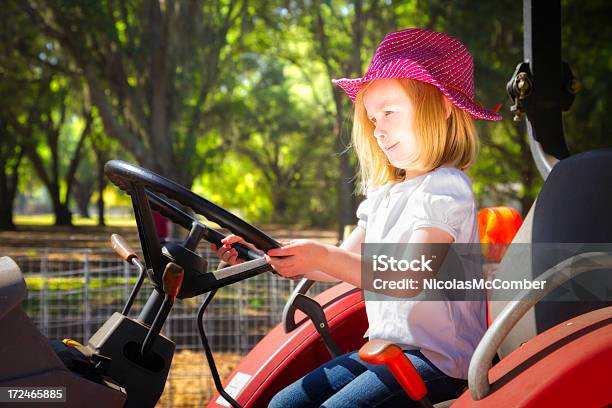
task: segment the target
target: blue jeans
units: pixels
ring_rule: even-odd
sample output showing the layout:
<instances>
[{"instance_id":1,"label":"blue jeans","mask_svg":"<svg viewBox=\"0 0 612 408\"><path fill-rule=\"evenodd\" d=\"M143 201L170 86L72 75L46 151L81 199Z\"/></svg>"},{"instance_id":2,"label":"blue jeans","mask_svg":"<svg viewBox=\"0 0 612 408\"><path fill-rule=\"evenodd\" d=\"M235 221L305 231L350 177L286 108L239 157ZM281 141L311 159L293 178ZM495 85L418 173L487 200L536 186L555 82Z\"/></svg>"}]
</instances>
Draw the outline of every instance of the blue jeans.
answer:
<instances>
[{"instance_id":1,"label":"blue jeans","mask_svg":"<svg viewBox=\"0 0 612 408\"><path fill-rule=\"evenodd\" d=\"M389 407L419 407L418 403L410 399L390 372L385 365L372 365L361 360L356 351L340 356L323 365L287 387L277 394L271 401L268 408L281 408L324 407L328 408ZM432 403L444 401L458 397L467 384L466 380L458 379L447 376L437 368L418 350L403 351L411 361L423 379L428 390L428 397Z\"/></svg>"}]
</instances>

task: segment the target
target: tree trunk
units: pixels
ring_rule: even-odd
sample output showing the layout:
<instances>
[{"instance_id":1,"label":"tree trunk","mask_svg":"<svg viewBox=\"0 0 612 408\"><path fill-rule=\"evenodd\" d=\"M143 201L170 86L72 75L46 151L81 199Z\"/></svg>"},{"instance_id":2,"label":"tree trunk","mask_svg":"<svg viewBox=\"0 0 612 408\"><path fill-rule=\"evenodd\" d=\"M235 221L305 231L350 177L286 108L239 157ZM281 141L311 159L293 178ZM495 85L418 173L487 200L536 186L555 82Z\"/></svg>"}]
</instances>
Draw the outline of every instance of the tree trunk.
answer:
<instances>
[{"instance_id":1,"label":"tree trunk","mask_svg":"<svg viewBox=\"0 0 612 408\"><path fill-rule=\"evenodd\" d=\"M338 220L337 233L338 241L344 240L344 236L345 226L354 223L353 203L354 199L353 193L354 189L353 170L349 160L349 156L345 151L345 144L343 140L341 125L343 121L343 115L339 105L337 105L339 112L337 118L335 127L340 127L334 132L336 135L336 151L341 153L339 158L340 176L338 182Z\"/></svg>"},{"instance_id":2,"label":"tree trunk","mask_svg":"<svg viewBox=\"0 0 612 408\"><path fill-rule=\"evenodd\" d=\"M276 190L275 188L272 195L273 209L274 207L273 213L276 218L277 219L272 221L277 222L281 222L283 223L290 220L287 219L287 210L288 206L287 197L287 191L283 189Z\"/></svg>"},{"instance_id":3,"label":"tree trunk","mask_svg":"<svg viewBox=\"0 0 612 408\"><path fill-rule=\"evenodd\" d=\"M97 154L97 160L98 168L97 175L98 197L97 207L98 213L98 226L105 226L105 209L104 198L103 193L106 186L106 180L105 176L104 169L105 162L99 154Z\"/></svg>"},{"instance_id":4,"label":"tree trunk","mask_svg":"<svg viewBox=\"0 0 612 408\"><path fill-rule=\"evenodd\" d=\"M59 187L57 183L51 183L47 188L51 201L55 218L54 226L72 226L72 215L69 210L68 203L62 203L60 197Z\"/></svg>"},{"instance_id":5,"label":"tree trunk","mask_svg":"<svg viewBox=\"0 0 612 408\"><path fill-rule=\"evenodd\" d=\"M79 215L84 218L90 218L89 209L89 203L90 195L84 195L82 194L77 197L76 201L78 210L79 211Z\"/></svg>"},{"instance_id":6,"label":"tree trunk","mask_svg":"<svg viewBox=\"0 0 612 408\"><path fill-rule=\"evenodd\" d=\"M72 214L68 207L65 203L61 203L56 207L54 207L55 219L55 226L72 226Z\"/></svg>"},{"instance_id":7,"label":"tree trunk","mask_svg":"<svg viewBox=\"0 0 612 408\"><path fill-rule=\"evenodd\" d=\"M330 89L333 95L336 111L336 115L334 127L334 133L336 137L335 144L336 150L340 156L339 164L340 170L340 176L338 182L337 200L338 204L337 212L338 216L337 235L339 241L344 239L345 226L354 222L353 211L355 198L353 196L354 187L353 170L348 156L345 152L345 144L342 139L343 133L344 112L342 108L343 98L330 82ZM360 54L363 41L365 22L362 7L362 1L358 0L353 4L355 8L355 19L352 25L354 38L352 55L346 66L349 75L357 73L361 70L361 61ZM321 5L317 1L314 5L316 16L314 20L313 29L316 39L319 43L320 53L326 68L330 81L336 75L331 65L329 47L329 37L325 27L325 21L320 9Z\"/></svg>"},{"instance_id":8,"label":"tree trunk","mask_svg":"<svg viewBox=\"0 0 612 408\"><path fill-rule=\"evenodd\" d=\"M13 207L14 195L11 195L10 192L11 188L8 184L8 179L5 168L2 168L0 174L0 230L16 230L15 226L13 222Z\"/></svg>"},{"instance_id":9,"label":"tree trunk","mask_svg":"<svg viewBox=\"0 0 612 408\"><path fill-rule=\"evenodd\" d=\"M72 214L67 204L58 202L53 205L53 212L55 215L55 226L67 226L72 227Z\"/></svg>"},{"instance_id":10,"label":"tree trunk","mask_svg":"<svg viewBox=\"0 0 612 408\"><path fill-rule=\"evenodd\" d=\"M4 196L0 203L0 230L7 231L12 231L17 230L13 222L13 212L12 201L7 203Z\"/></svg>"},{"instance_id":11,"label":"tree trunk","mask_svg":"<svg viewBox=\"0 0 612 408\"><path fill-rule=\"evenodd\" d=\"M74 189L73 198L75 199L79 213L82 217L86 218L90 218L89 209L89 205L93 191L94 187L94 179L87 178L83 183L77 180L74 181Z\"/></svg>"},{"instance_id":12,"label":"tree trunk","mask_svg":"<svg viewBox=\"0 0 612 408\"><path fill-rule=\"evenodd\" d=\"M3 160L0 171L0 230L15 230L16 227L13 221L14 210L13 205L17 190L19 173L18 171L24 152L20 149L16 160L12 167L10 176L7 172L7 161Z\"/></svg>"},{"instance_id":13,"label":"tree trunk","mask_svg":"<svg viewBox=\"0 0 612 408\"><path fill-rule=\"evenodd\" d=\"M15 226L13 222L13 198L15 197L10 197L9 194L10 187L8 184L8 179L5 168L3 165L0 171L0 230L14 230Z\"/></svg>"}]
</instances>

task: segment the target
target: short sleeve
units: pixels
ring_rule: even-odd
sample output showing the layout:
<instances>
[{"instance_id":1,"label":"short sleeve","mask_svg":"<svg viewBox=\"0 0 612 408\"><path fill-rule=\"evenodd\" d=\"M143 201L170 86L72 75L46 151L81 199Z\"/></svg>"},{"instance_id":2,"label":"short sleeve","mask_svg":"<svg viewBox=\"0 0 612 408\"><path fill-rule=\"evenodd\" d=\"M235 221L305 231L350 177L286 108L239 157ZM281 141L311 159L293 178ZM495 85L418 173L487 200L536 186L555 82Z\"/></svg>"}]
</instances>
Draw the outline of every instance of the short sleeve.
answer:
<instances>
[{"instance_id":1,"label":"short sleeve","mask_svg":"<svg viewBox=\"0 0 612 408\"><path fill-rule=\"evenodd\" d=\"M371 213L375 210L376 204L379 200L380 194L384 188L384 186L377 186L368 188L365 199L361 202L356 211L357 221L357 225L362 228L366 229L368 218Z\"/></svg>"},{"instance_id":2,"label":"short sleeve","mask_svg":"<svg viewBox=\"0 0 612 408\"><path fill-rule=\"evenodd\" d=\"M450 234L456 242L462 228L468 223L474 221L475 203L471 183L468 177L459 170L450 168L444 168L433 173L424 181L416 198L416 204L413 215L415 219L413 230L431 227L440 229Z\"/></svg>"}]
</instances>

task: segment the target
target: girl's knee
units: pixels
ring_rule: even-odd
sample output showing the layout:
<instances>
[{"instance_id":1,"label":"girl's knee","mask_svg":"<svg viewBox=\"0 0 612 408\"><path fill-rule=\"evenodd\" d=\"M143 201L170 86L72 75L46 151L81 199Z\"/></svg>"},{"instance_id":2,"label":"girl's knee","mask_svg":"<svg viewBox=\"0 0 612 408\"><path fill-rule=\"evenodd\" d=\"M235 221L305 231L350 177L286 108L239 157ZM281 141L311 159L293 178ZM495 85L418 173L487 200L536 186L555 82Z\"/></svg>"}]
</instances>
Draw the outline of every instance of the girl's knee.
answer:
<instances>
[{"instance_id":1,"label":"girl's knee","mask_svg":"<svg viewBox=\"0 0 612 408\"><path fill-rule=\"evenodd\" d=\"M308 397L302 392L301 392L299 387L295 387L295 384L292 384L275 395L269 403L268 408L299 408L314 407L317 405L312 403Z\"/></svg>"},{"instance_id":2,"label":"girl's knee","mask_svg":"<svg viewBox=\"0 0 612 408\"><path fill-rule=\"evenodd\" d=\"M269 403L268 408L280 408L285 406L282 401L283 401L283 397L278 397L282 394L278 393L280 394L276 394Z\"/></svg>"},{"instance_id":3,"label":"girl's knee","mask_svg":"<svg viewBox=\"0 0 612 408\"><path fill-rule=\"evenodd\" d=\"M281 407L286 408L319 407L320 403L335 393L335 390L341 389L345 384L349 382L367 369L363 362L356 360L357 353L353 352L344 354L316 369L282 390L272 398L268 407Z\"/></svg>"}]
</instances>

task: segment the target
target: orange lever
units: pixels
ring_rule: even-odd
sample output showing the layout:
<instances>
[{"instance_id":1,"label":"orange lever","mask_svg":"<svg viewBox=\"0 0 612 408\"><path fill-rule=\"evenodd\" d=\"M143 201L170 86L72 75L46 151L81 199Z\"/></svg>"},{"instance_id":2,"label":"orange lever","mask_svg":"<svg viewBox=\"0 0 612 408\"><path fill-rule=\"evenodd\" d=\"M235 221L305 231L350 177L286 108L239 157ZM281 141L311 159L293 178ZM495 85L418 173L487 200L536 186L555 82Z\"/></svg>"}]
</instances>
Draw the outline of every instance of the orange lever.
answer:
<instances>
[{"instance_id":1,"label":"orange lever","mask_svg":"<svg viewBox=\"0 0 612 408\"><path fill-rule=\"evenodd\" d=\"M111 244L113 249L121 258L130 263L133 258L138 258L134 250L130 247L125 239L121 235L117 234L112 234L111 239Z\"/></svg>"},{"instance_id":2,"label":"orange lever","mask_svg":"<svg viewBox=\"0 0 612 408\"><path fill-rule=\"evenodd\" d=\"M184 271L182 267L172 262L169 262L166 267L162 278L163 282L163 289L164 293L173 299L176 298L180 290L183 280L184 275Z\"/></svg>"},{"instance_id":3,"label":"orange lever","mask_svg":"<svg viewBox=\"0 0 612 408\"><path fill-rule=\"evenodd\" d=\"M359 356L364 362L372 364L385 364L411 399L418 401L423 400L427 394L427 389L421 377L411 362L404 354L400 347L388 341L378 339L374 339L363 345L359 351Z\"/></svg>"}]
</instances>

